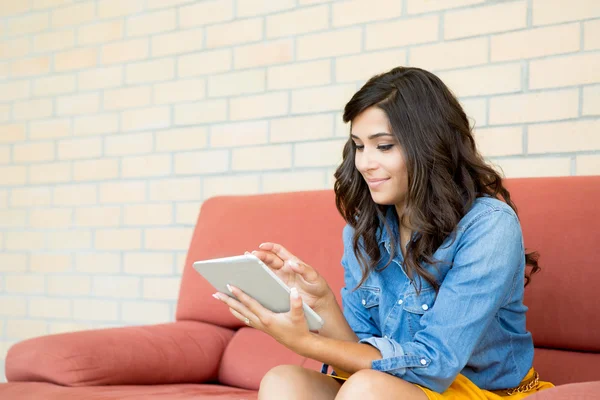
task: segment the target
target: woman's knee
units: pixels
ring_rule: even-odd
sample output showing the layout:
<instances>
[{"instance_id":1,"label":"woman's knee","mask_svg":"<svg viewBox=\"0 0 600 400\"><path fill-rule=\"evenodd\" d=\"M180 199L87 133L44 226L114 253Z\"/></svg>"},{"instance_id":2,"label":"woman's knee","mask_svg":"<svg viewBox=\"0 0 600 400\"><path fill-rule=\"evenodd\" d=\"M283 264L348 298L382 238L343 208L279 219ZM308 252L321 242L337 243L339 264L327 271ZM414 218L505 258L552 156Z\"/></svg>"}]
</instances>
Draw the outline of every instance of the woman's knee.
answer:
<instances>
[{"instance_id":1,"label":"woman's knee","mask_svg":"<svg viewBox=\"0 0 600 400\"><path fill-rule=\"evenodd\" d=\"M378 373L369 369L365 369L356 372L349 377L342 387L336 399L357 398L366 399L370 398L369 396L375 393L379 387L377 383L378 381Z\"/></svg>"},{"instance_id":2,"label":"woman's knee","mask_svg":"<svg viewBox=\"0 0 600 400\"><path fill-rule=\"evenodd\" d=\"M298 381L304 379L305 372L305 368L295 365L280 365L275 367L268 371L262 379L260 384L261 390L265 386L276 385L277 387L281 387L281 385L285 385L294 384Z\"/></svg>"}]
</instances>

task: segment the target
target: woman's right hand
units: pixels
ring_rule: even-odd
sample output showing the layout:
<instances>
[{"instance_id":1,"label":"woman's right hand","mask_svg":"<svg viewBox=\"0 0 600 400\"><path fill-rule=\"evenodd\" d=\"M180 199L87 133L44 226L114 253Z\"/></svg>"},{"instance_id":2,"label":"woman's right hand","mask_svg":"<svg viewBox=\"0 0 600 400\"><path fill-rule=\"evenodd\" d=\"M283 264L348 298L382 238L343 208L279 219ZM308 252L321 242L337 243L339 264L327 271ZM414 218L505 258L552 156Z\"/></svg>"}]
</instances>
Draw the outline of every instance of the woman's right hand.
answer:
<instances>
[{"instance_id":1,"label":"woman's right hand","mask_svg":"<svg viewBox=\"0 0 600 400\"><path fill-rule=\"evenodd\" d=\"M289 287L296 287L304 302L317 313L327 308L335 298L334 294L325 280L314 268L303 262L279 244L267 242L260 245L259 250L251 252L262 261Z\"/></svg>"}]
</instances>

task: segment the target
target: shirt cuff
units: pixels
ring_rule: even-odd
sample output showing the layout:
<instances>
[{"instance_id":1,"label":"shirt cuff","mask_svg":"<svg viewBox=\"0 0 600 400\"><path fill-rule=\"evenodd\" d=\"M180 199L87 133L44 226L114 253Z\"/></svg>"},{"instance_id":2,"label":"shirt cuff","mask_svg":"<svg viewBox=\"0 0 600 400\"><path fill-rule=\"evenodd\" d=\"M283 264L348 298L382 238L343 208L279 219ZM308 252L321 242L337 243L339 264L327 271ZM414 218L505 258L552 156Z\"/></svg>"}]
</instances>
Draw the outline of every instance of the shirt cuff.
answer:
<instances>
[{"instance_id":1,"label":"shirt cuff","mask_svg":"<svg viewBox=\"0 0 600 400\"><path fill-rule=\"evenodd\" d=\"M400 377L406 373L406 368L426 367L430 365L431 360L425 357L405 354L402 346L397 342L387 338L373 337L359 340L359 343L366 343L378 349L382 355L382 359L372 361L372 369L383 372L387 372Z\"/></svg>"}]
</instances>

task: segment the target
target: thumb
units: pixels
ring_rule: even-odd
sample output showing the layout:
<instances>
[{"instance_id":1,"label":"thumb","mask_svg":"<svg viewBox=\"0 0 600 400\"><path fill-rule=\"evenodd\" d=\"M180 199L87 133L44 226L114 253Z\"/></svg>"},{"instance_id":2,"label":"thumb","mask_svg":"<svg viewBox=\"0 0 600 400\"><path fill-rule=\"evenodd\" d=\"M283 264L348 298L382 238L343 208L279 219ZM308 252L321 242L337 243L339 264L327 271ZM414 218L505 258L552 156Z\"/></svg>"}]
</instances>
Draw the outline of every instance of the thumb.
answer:
<instances>
[{"instance_id":1,"label":"thumb","mask_svg":"<svg viewBox=\"0 0 600 400\"><path fill-rule=\"evenodd\" d=\"M302 304L303 304L302 298L300 297L296 288L292 287L290 291L290 312L293 323L297 323L304 320L304 313Z\"/></svg>"}]
</instances>

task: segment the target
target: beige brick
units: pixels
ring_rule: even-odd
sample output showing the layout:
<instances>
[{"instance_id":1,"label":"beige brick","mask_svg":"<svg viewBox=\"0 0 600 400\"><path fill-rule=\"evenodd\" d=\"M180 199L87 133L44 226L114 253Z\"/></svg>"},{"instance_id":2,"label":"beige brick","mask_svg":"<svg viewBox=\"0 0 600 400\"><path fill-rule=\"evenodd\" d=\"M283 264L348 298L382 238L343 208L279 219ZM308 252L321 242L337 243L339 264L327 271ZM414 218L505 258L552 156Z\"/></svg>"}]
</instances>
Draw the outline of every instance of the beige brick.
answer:
<instances>
[{"instance_id":1,"label":"beige brick","mask_svg":"<svg viewBox=\"0 0 600 400\"><path fill-rule=\"evenodd\" d=\"M268 142L268 123L265 121L254 121L250 122L234 123L211 125L210 143L211 147L231 147L246 146L260 144L264 144Z\"/></svg>"},{"instance_id":2,"label":"beige brick","mask_svg":"<svg viewBox=\"0 0 600 400\"><path fill-rule=\"evenodd\" d=\"M499 160L496 163L500 165L505 177L509 178L528 177L539 177L562 176L566 176L570 175L571 161L570 157L546 157L542 158L515 158Z\"/></svg>"},{"instance_id":3,"label":"beige brick","mask_svg":"<svg viewBox=\"0 0 600 400\"><path fill-rule=\"evenodd\" d=\"M118 131L118 127L119 119L118 114L97 114L97 115L75 118L73 131L75 135L91 135L107 133L113 133Z\"/></svg>"},{"instance_id":4,"label":"beige brick","mask_svg":"<svg viewBox=\"0 0 600 400\"><path fill-rule=\"evenodd\" d=\"M248 19L227 23L213 25L206 28L206 44L208 48L222 47L257 41L263 38L263 18L255 18L253 19Z\"/></svg>"},{"instance_id":5,"label":"beige brick","mask_svg":"<svg viewBox=\"0 0 600 400\"><path fill-rule=\"evenodd\" d=\"M58 208L53 209L34 209L30 210L29 225L34 228L52 228L56 229L61 228L67 228L71 226L72 216L72 212L70 209Z\"/></svg>"},{"instance_id":6,"label":"beige brick","mask_svg":"<svg viewBox=\"0 0 600 400\"><path fill-rule=\"evenodd\" d=\"M119 177L119 161L115 159L99 159L93 160L78 161L73 163L73 177L75 181L94 181L111 179L115 179Z\"/></svg>"},{"instance_id":7,"label":"beige brick","mask_svg":"<svg viewBox=\"0 0 600 400\"><path fill-rule=\"evenodd\" d=\"M117 227L120 225L121 217L121 207L113 206L102 206L98 207L80 207L75 210L75 225L79 227Z\"/></svg>"},{"instance_id":8,"label":"beige brick","mask_svg":"<svg viewBox=\"0 0 600 400\"><path fill-rule=\"evenodd\" d=\"M127 225L170 225L173 221L173 208L171 204L144 204L140 205L125 205L124 224Z\"/></svg>"},{"instance_id":9,"label":"beige brick","mask_svg":"<svg viewBox=\"0 0 600 400\"><path fill-rule=\"evenodd\" d=\"M98 93L90 93L88 94L81 94L69 96L62 96L57 99L57 115L79 115L83 114L94 113L99 110L100 100Z\"/></svg>"},{"instance_id":10,"label":"beige brick","mask_svg":"<svg viewBox=\"0 0 600 400\"><path fill-rule=\"evenodd\" d=\"M178 60L178 76L183 78L192 76L205 75L231 70L232 66L232 51L229 49L221 49L223 50L203 51L200 53L180 56Z\"/></svg>"},{"instance_id":11,"label":"beige brick","mask_svg":"<svg viewBox=\"0 0 600 400\"><path fill-rule=\"evenodd\" d=\"M13 161L16 163L28 163L54 160L55 157L54 142L29 142L31 143L15 144L13 150Z\"/></svg>"},{"instance_id":12,"label":"beige brick","mask_svg":"<svg viewBox=\"0 0 600 400\"><path fill-rule=\"evenodd\" d=\"M96 66L98 59L98 51L94 48L85 48L81 49L76 49L56 54L54 58L54 67L56 71L67 71L88 68Z\"/></svg>"},{"instance_id":13,"label":"beige brick","mask_svg":"<svg viewBox=\"0 0 600 400\"><path fill-rule=\"evenodd\" d=\"M0 145L0 164L9 164L11 161L11 150L9 146L10 145Z\"/></svg>"},{"instance_id":14,"label":"beige brick","mask_svg":"<svg viewBox=\"0 0 600 400\"><path fill-rule=\"evenodd\" d=\"M124 35L124 23L120 20L103 22L83 26L78 29L78 34L77 36L78 44L82 45L86 45L110 42L118 39L122 39ZM114 52L117 49L112 48Z\"/></svg>"},{"instance_id":15,"label":"beige brick","mask_svg":"<svg viewBox=\"0 0 600 400\"><path fill-rule=\"evenodd\" d=\"M333 128L334 126L333 115L320 114L306 116L277 119L271 120L270 135L270 141L275 143L280 142L303 141L326 138L333 136Z\"/></svg>"},{"instance_id":16,"label":"beige brick","mask_svg":"<svg viewBox=\"0 0 600 400\"><path fill-rule=\"evenodd\" d=\"M121 257L120 253L104 253L94 252L89 254L78 252L75 256L75 269L80 272L99 274L108 274L120 272L121 261ZM87 278L86 284L88 288L86 293L87 295L91 291L89 278Z\"/></svg>"},{"instance_id":17,"label":"beige brick","mask_svg":"<svg viewBox=\"0 0 600 400\"><path fill-rule=\"evenodd\" d=\"M147 0L146 3L146 8L149 9L155 9L159 8L172 7L185 3L189 3L189 0Z\"/></svg>"},{"instance_id":18,"label":"beige brick","mask_svg":"<svg viewBox=\"0 0 600 400\"><path fill-rule=\"evenodd\" d=\"M296 55L298 60L304 60L318 58L323 58L348 54L357 53L361 52L362 38L362 28L353 28L338 31L314 34L300 37L296 39L297 44Z\"/></svg>"},{"instance_id":19,"label":"beige brick","mask_svg":"<svg viewBox=\"0 0 600 400\"><path fill-rule=\"evenodd\" d=\"M127 65L126 70L126 76L125 80L127 84L132 84L148 82L161 81L172 79L175 75L175 64L174 59L161 59L158 60Z\"/></svg>"},{"instance_id":20,"label":"beige brick","mask_svg":"<svg viewBox=\"0 0 600 400\"><path fill-rule=\"evenodd\" d=\"M209 0L179 8L179 24L181 28L187 28L232 20L233 18L233 2L230 0ZM239 3L238 6L238 17L240 17L239 8Z\"/></svg>"},{"instance_id":21,"label":"beige brick","mask_svg":"<svg viewBox=\"0 0 600 400\"><path fill-rule=\"evenodd\" d=\"M72 256L68 254L37 253L31 255L31 264L30 269L32 272L45 273L65 272L71 270ZM56 209L54 210L46 210L49 211L65 211L63 210ZM57 218L51 215L50 219L55 219ZM67 209L70 218L71 211Z\"/></svg>"},{"instance_id":22,"label":"beige brick","mask_svg":"<svg viewBox=\"0 0 600 400\"><path fill-rule=\"evenodd\" d=\"M204 79L200 78L201 79L192 79L180 80L154 85L154 103L157 104L174 103L200 100L206 98L206 83Z\"/></svg>"},{"instance_id":23,"label":"beige brick","mask_svg":"<svg viewBox=\"0 0 600 400\"><path fill-rule=\"evenodd\" d=\"M161 128L170 126L171 115L169 107L165 106L157 107L124 111L121 118L121 127L123 131L142 130Z\"/></svg>"},{"instance_id":24,"label":"beige brick","mask_svg":"<svg viewBox=\"0 0 600 400\"><path fill-rule=\"evenodd\" d=\"M235 171L249 171L272 170L290 168L292 165L292 147L289 145L272 145L272 146L246 147L232 150L232 169Z\"/></svg>"},{"instance_id":25,"label":"beige brick","mask_svg":"<svg viewBox=\"0 0 600 400\"><path fill-rule=\"evenodd\" d=\"M99 138L86 138L84 139L74 139L62 140L58 142L58 158L61 160L82 159L100 157L102 154L102 140Z\"/></svg>"},{"instance_id":26,"label":"beige brick","mask_svg":"<svg viewBox=\"0 0 600 400\"><path fill-rule=\"evenodd\" d=\"M18 58L26 56L30 53L30 42L29 38L16 38L18 39L7 40L3 40L0 44L0 57L3 59Z\"/></svg>"},{"instance_id":27,"label":"beige brick","mask_svg":"<svg viewBox=\"0 0 600 400\"><path fill-rule=\"evenodd\" d=\"M576 155L576 165L577 175L600 175L600 155Z\"/></svg>"},{"instance_id":28,"label":"beige brick","mask_svg":"<svg viewBox=\"0 0 600 400\"><path fill-rule=\"evenodd\" d=\"M75 75L54 75L46 78L39 78L34 81L33 95L37 97L46 96L51 96L68 93L75 91Z\"/></svg>"},{"instance_id":29,"label":"beige brick","mask_svg":"<svg viewBox=\"0 0 600 400\"><path fill-rule=\"evenodd\" d=\"M89 185L77 184L71 185L62 185L54 188L54 194L53 203L54 205L73 206L79 206L89 204L96 204L97 194L97 189L96 185L88 184Z\"/></svg>"},{"instance_id":30,"label":"beige brick","mask_svg":"<svg viewBox=\"0 0 600 400\"><path fill-rule=\"evenodd\" d=\"M293 191L316 190L325 189L325 183L326 179L324 171L301 171L297 172L273 173L262 174L262 184L263 192L265 193L288 192Z\"/></svg>"},{"instance_id":31,"label":"beige brick","mask_svg":"<svg viewBox=\"0 0 600 400\"><path fill-rule=\"evenodd\" d=\"M123 203L142 202L146 200L146 183L142 181L136 182L127 181L125 182L105 183L100 186L100 203Z\"/></svg>"},{"instance_id":32,"label":"beige brick","mask_svg":"<svg viewBox=\"0 0 600 400\"><path fill-rule=\"evenodd\" d=\"M266 72L263 68L259 70L251 70L210 76L208 80L208 93L210 97L219 97L240 95L250 93L263 92L265 88Z\"/></svg>"},{"instance_id":33,"label":"beige brick","mask_svg":"<svg viewBox=\"0 0 600 400\"><path fill-rule=\"evenodd\" d=\"M85 323L63 322L50 322L49 325L49 334L58 334L91 330L95 328L94 324Z\"/></svg>"},{"instance_id":34,"label":"beige brick","mask_svg":"<svg viewBox=\"0 0 600 400\"><path fill-rule=\"evenodd\" d=\"M377 21L390 18L399 17L402 13L402 2L395 0L352 0L339 3L334 3L332 8L333 12L332 17L333 26L335 27L358 24L366 22Z\"/></svg>"},{"instance_id":35,"label":"beige brick","mask_svg":"<svg viewBox=\"0 0 600 400\"><path fill-rule=\"evenodd\" d=\"M115 156L148 153L152 152L153 146L153 133L137 133L135 134L125 134L109 136L105 138L105 156Z\"/></svg>"},{"instance_id":36,"label":"beige brick","mask_svg":"<svg viewBox=\"0 0 600 400\"><path fill-rule=\"evenodd\" d=\"M584 50L591 50L600 49L600 20L589 21L584 23Z\"/></svg>"},{"instance_id":37,"label":"beige brick","mask_svg":"<svg viewBox=\"0 0 600 400\"><path fill-rule=\"evenodd\" d=\"M345 104L351 99L356 90L355 84L345 84L320 88L296 90L292 92L292 113L312 113L324 111L343 109Z\"/></svg>"},{"instance_id":38,"label":"beige brick","mask_svg":"<svg viewBox=\"0 0 600 400\"><path fill-rule=\"evenodd\" d=\"M486 157L523 154L523 128L516 126L512 126L510 127L486 128L485 129L479 128L474 131L477 147L481 154Z\"/></svg>"},{"instance_id":39,"label":"beige brick","mask_svg":"<svg viewBox=\"0 0 600 400\"><path fill-rule=\"evenodd\" d=\"M124 157L122 160L122 176L126 178L142 177L163 176L169 175L171 172L171 154L166 155L151 155L132 157Z\"/></svg>"},{"instance_id":40,"label":"beige brick","mask_svg":"<svg viewBox=\"0 0 600 400\"><path fill-rule=\"evenodd\" d=\"M175 155L175 174L180 175L192 174L192 175L224 172L228 170L229 162L229 152L226 150L204 150L204 151L180 153Z\"/></svg>"},{"instance_id":41,"label":"beige brick","mask_svg":"<svg viewBox=\"0 0 600 400\"><path fill-rule=\"evenodd\" d=\"M128 87L104 91L104 101L103 106L104 110L124 109L128 108L141 107L149 105L151 101L152 89L150 86L139 86L135 87Z\"/></svg>"},{"instance_id":42,"label":"beige brick","mask_svg":"<svg viewBox=\"0 0 600 400\"><path fill-rule=\"evenodd\" d=\"M119 0L99 0L98 5L97 14L99 18L112 18L116 17L127 16L140 12L144 9L144 0L129 0L125 1Z\"/></svg>"},{"instance_id":43,"label":"beige brick","mask_svg":"<svg viewBox=\"0 0 600 400\"><path fill-rule=\"evenodd\" d=\"M118 301L77 299L73 301L73 317L77 320L111 321L116 321L118 318L118 309L119 305Z\"/></svg>"},{"instance_id":44,"label":"beige brick","mask_svg":"<svg viewBox=\"0 0 600 400\"><path fill-rule=\"evenodd\" d=\"M600 86L593 86L589 87L585 87L583 90L583 104L582 111L583 115L600 115Z\"/></svg>"},{"instance_id":45,"label":"beige brick","mask_svg":"<svg viewBox=\"0 0 600 400\"><path fill-rule=\"evenodd\" d=\"M541 28L491 36L491 61L517 60L570 52L578 51L580 43L580 29L579 24L570 24Z\"/></svg>"},{"instance_id":46,"label":"beige brick","mask_svg":"<svg viewBox=\"0 0 600 400\"><path fill-rule=\"evenodd\" d=\"M25 130L25 124L12 124L10 125L0 125L0 143L13 143L24 140L26 139Z\"/></svg>"},{"instance_id":47,"label":"beige brick","mask_svg":"<svg viewBox=\"0 0 600 400\"><path fill-rule=\"evenodd\" d=\"M176 11L172 9L171 10L157 11L158 12L147 13L130 18L127 23L127 36L136 36L149 35L176 29Z\"/></svg>"},{"instance_id":48,"label":"beige brick","mask_svg":"<svg viewBox=\"0 0 600 400\"><path fill-rule=\"evenodd\" d=\"M71 3L73 1L71 0L33 0L32 8L35 10L53 8Z\"/></svg>"},{"instance_id":49,"label":"beige brick","mask_svg":"<svg viewBox=\"0 0 600 400\"><path fill-rule=\"evenodd\" d=\"M9 104L3 104L5 105L0 105L0 123L9 121L11 117L10 116L11 108ZM1 77L1 73L0 75Z\"/></svg>"},{"instance_id":50,"label":"beige brick","mask_svg":"<svg viewBox=\"0 0 600 400\"><path fill-rule=\"evenodd\" d=\"M173 317L172 316L168 304L156 302L145 301L141 302L121 302L122 312L122 320L131 323L145 323L149 324L156 323L163 323L171 321Z\"/></svg>"},{"instance_id":51,"label":"beige brick","mask_svg":"<svg viewBox=\"0 0 600 400\"><path fill-rule=\"evenodd\" d=\"M219 99L215 100L212 100L175 106L175 125L190 125L222 121L227 119L227 101L223 99Z\"/></svg>"},{"instance_id":52,"label":"beige brick","mask_svg":"<svg viewBox=\"0 0 600 400\"><path fill-rule=\"evenodd\" d=\"M36 187L34 188L14 188L11 190L10 205L12 207L31 207L46 206L50 204L52 198L50 189L47 187Z\"/></svg>"},{"instance_id":53,"label":"beige brick","mask_svg":"<svg viewBox=\"0 0 600 400\"><path fill-rule=\"evenodd\" d=\"M414 14L456 8L464 6L479 4L484 2L486 0L429 0L425 1L421 0L406 0L406 6L408 14Z\"/></svg>"},{"instance_id":54,"label":"beige brick","mask_svg":"<svg viewBox=\"0 0 600 400\"><path fill-rule=\"evenodd\" d=\"M578 113L578 91L569 89L546 92L513 95L494 97L490 99L490 107L489 124L497 124L516 123L557 120L576 117Z\"/></svg>"},{"instance_id":55,"label":"beige brick","mask_svg":"<svg viewBox=\"0 0 600 400\"><path fill-rule=\"evenodd\" d=\"M153 300L177 300L179 296L179 290L181 283L181 279L177 278L143 278L143 298Z\"/></svg>"},{"instance_id":56,"label":"beige brick","mask_svg":"<svg viewBox=\"0 0 600 400\"><path fill-rule=\"evenodd\" d=\"M7 294L8 293L39 294L44 292L45 281L43 276L36 276L31 274L25 275L18 275L12 274L5 277L5 286Z\"/></svg>"},{"instance_id":57,"label":"beige brick","mask_svg":"<svg viewBox=\"0 0 600 400\"><path fill-rule=\"evenodd\" d=\"M184 267L186 266L187 258L187 253L185 252L180 252L176 254L176 272L179 276L183 274Z\"/></svg>"},{"instance_id":58,"label":"beige brick","mask_svg":"<svg viewBox=\"0 0 600 400\"><path fill-rule=\"evenodd\" d=\"M32 121L30 125L29 135L30 139L38 139L61 138L66 136L70 136L71 128L71 122L67 119L53 119L55 120Z\"/></svg>"},{"instance_id":59,"label":"beige brick","mask_svg":"<svg viewBox=\"0 0 600 400\"><path fill-rule=\"evenodd\" d=\"M444 39L453 39L479 35L489 33L500 32L523 28L527 27L527 3L524 1L469 8L463 10L447 12L444 17Z\"/></svg>"},{"instance_id":60,"label":"beige brick","mask_svg":"<svg viewBox=\"0 0 600 400\"><path fill-rule=\"evenodd\" d=\"M26 183L27 177L27 167L23 166L5 166L7 167L0 166L0 186L5 185L21 185Z\"/></svg>"},{"instance_id":61,"label":"beige brick","mask_svg":"<svg viewBox=\"0 0 600 400\"><path fill-rule=\"evenodd\" d=\"M570 21L600 17L600 3L594 0L579 0L569 3L567 8L562 0L532 0L532 21L534 25L542 25Z\"/></svg>"},{"instance_id":62,"label":"beige brick","mask_svg":"<svg viewBox=\"0 0 600 400\"><path fill-rule=\"evenodd\" d=\"M28 268L28 255L19 253L8 253L4 252L0 254L0 271L5 272L25 272ZM33 236L28 236L34 238L36 241L41 240L39 233ZM22 240L24 237L18 237L18 240ZM28 237L26 234L25 239Z\"/></svg>"},{"instance_id":63,"label":"beige brick","mask_svg":"<svg viewBox=\"0 0 600 400\"><path fill-rule=\"evenodd\" d=\"M194 178L172 179L150 182L150 192L149 196L151 201L182 201L201 200L201 181L195 177Z\"/></svg>"},{"instance_id":64,"label":"beige brick","mask_svg":"<svg viewBox=\"0 0 600 400\"><path fill-rule=\"evenodd\" d=\"M6 24L6 34L9 36L23 35L27 34L40 32L49 28L49 13L37 13L18 17L12 17Z\"/></svg>"},{"instance_id":65,"label":"beige brick","mask_svg":"<svg viewBox=\"0 0 600 400\"><path fill-rule=\"evenodd\" d=\"M193 227L186 228L151 228L145 229L144 239L145 245L145 249L154 250L187 250L189 247L191 238L193 231Z\"/></svg>"},{"instance_id":66,"label":"beige brick","mask_svg":"<svg viewBox=\"0 0 600 400\"><path fill-rule=\"evenodd\" d=\"M29 168L29 183L35 184L65 182L71 180L71 165L67 162L58 162L54 163L49 163L30 165Z\"/></svg>"},{"instance_id":67,"label":"beige brick","mask_svg":"<svg viewBox=\"0 0 600 400\"><path fill-rule=\"evenodd\" d=\"M600 82L600 68L596 68L600 63L600 54L595 54L583 54L531 61L529 65L529 88L534 89L568 86L590 83L595 83Z\"/></svg>"},{"instance_id":68,"label":"beige brick","mask_svg":"<svg viewBox=\"0 0 600 400\"><path fill-rule=\"evenodd\" d=\"M203 46L203 40L204 31L201 29L197 29L193 30L179 31L177 32L154 36L152 38L152 56L156 57L181 53L186 53L201 50Z\"/></svg>"},{"instance_id":69,"label":"beige brick","mask_svg":"<svg viewBox=\"0 0 600 400\"><path fill-rule=\"evenodd\" d=\"M108 64L117 63L121 63L139 60L147 58L149 54L149 48L148 39L132 39L128 40L104 45L101 50L101 56L102 62Z\"/></svg>"},{"instance_id":70,"label":"beige brick","mask_svg":"<svg viewBox=\"0 0 600 400\"><path fill-rule=\"evenodd\" d=\"M95 248L103 250L133 250L141 248L142 231L138 229L98 229L95 233Z\"/></svg>"},{"instance_id":71,"label":"beige brick","mask_svg":"<svg viewBox=\"0 0 600 400\"><path fill-rule=\"evenodd\" d=\"M6 325L6 336L13 339L24 340L46 335L47 333L47 321L33 320L29 319L25 320L8 319Z\"/></svg>"},{"instance_id":72,"label":"beige brick","mask_svg":"<svg viewBox=\"0 0 600 400\"><path fill-rule=\"evenodd\" d=\"M74 30L60 30L62 31L57 31L37 34L33 37L34 51L37 52L52 52L69 48L74 46Z\"/></svg>"},{"instance_id":73,"label":"beige brick","mask_svg":"<svg viewBox=\"0 0 600 400\"><path fill-rule=\"evenodd\" d=\"M52 295L67 296L89 295L91 291L91 281L89 277L77 276L58 276L54 275L52 276L48 276L48 280L47 284L48 288L48 294ZM89 317L84 319L90 319Z\"/></svg>"},{"instance_id":74,"label":"beige brick","mask_svg":"<svg viewBox=\"0 0 600 400\"><path fill-rule=\"evenodd\" d=\"M296 5L294 0L280 0L276 1L264 0L238 0L237 3L236 13L237 17L245 17L254 16L262 14L267 14L292 8Z\"/></svg>"},{"instance_id":75,"label":"beige brick","mask_svg":"<svg viewBox=\"0 0 600 400\"><path fill-rule=\"evenodd\" d=\"M260 187L259 175L236 175L234 176L221 176L204 178L204 185L203 190L204 198L208 199L215 196L231 195L255 194L259 193ZM200 210L196 209L196 214Z\"/></svg>"},{"instance_id":76,"label":"beige brick","mask_svg":"<svg viewBox=\"0 0 600 400\"><path fill-rule=\"evenodd\" d=\"M488 42L487 38L476 38L463 40L440 43L431 45L427 45L411 48L409 60L409 65L429 70L434 70L448 69L469 66L487 63L488 55Z\"/></svg>"},{"instance_id":77,"label":"beige brick","mask_svg":"<svg viewBox=\"0 0 600 400\"><path fill-rule=\"evenodd\" d=\"M288 103L288 93L279 92L242 97L230 99L230 120L240 120L249 119L270 117L287 114L289 106Z\"/></svg>"},{"instance_id":78,"label":"beige brick","mask_svg":"<svg viewBox=\"0 0 600 400\"><path fill-rule=\"evenodd\" d=\"M194 202L192 203L180 203L176 204L176 218L175 223L185 225L191 226L195 226L198 218L201 203Z\"/></svg>"},{"instance_id":79,"label":"beige brick","mask_svg":"<svg viewBox=\"0 0 600 400\"><path fill-rule=\"evenodd\" d=\"M70 230L72 231L58 232L54 232L47 237L47 248L54 250L73 250L90 249L92 245L92 235L90 231L84 230Z\"/></svg>"},{"instance_id":80,"label":"beige brick","mask_svg":"<svg viewBox=\"0 0 600 400\"><path fill-rule=\"evenodd\" d=\"M336 166L340 164L342 160L342 151L346 140L330 140L326 141L322 141L309 143L299 143L295 145L295 149L294 166L302 167L325 166Z\"/></svg>"},{"instance_id":81,"label":"beige brick","mask_svg":"<svg viewBox=\"0 0 600 400\"><path fill-rule=\"evenodd\" d=\"M39 57L22 59L15 61L11 64L11 75L15 77L19 77L39 75L48 73L50 70L50 58L46 56L41 56Z\"/></svg>"},{"instance_id":82,"label":"beige brick","mask_svg":"<svg viewBox=\"0 0 600 400\"><path fill-rule=\"evenodd\" d=\"M236 47L235 52L235 68L238 69L247 68L270 65L288 62L292 61L294 59L293 46L292 40L281 40Z\"/></svg>"},{"instance_id":83,"label":"beige brick","mask_svg":"<svg viewBox=\"0 0 600 400\"><path fill-rule=\"evenodd\" d=\"M274 15L266 17L266 34L267 38L276 38L286 36L292 36L315 31L324 30L329 27L329 7L325 6L316 6L318 7L305 8L298 10Z\"/></svg>"},{"instance_id":84,"label":"beige brick","mask_svg":"<svg viewBox=\"0 0 600 400\"><path fill-rule=\"evenodd\" d=\"M407 55L405 50L393 50L389 51L384 51L369 53L353 56L341 57L336 60L335 78L338 83L342 82L365 81L377 74L390 70L395 67L406 64Z\"/></svg>"},{"instance_id":85,"label":"beige brick","mask_svg":"<svg viewBox=\"0 0 600 400\"><path fill-rule=\"evenodd\" d=\"M17 297L0 297L0 315L7 316L18 317L22 316L26 316L27 312L27 303L25 298Z\"/></svg>"},{"instance_id":86,"label":"beige brick","mask_svg":"<svg viewBox=\"0 0 600 400\"><path fill-rule=\"evenodd\" d=\"M532 154L537 153L573 152L580 151L600 150L600 119L595 120L589 120L562 122L532 125L528 129L528 152Z\"/></svg>"},{"instance_id":87,"label":"beige brick","mask_svg":"<svg viewBox=\"0 0 600 400\"><path fill-rule=\"evenodd\" d=\"M78 86L79 90L91 90L116 87L123 85L124 69L122 66L113 66L115 67L100 68L84 71L78 73Z\"/></svg>"},{"instance_id":88,"label":"beige brick","mask_svg":"<svg viewBox=\"0 0 600 400\"><path fill-rule=\"evenodd\" d=\"M268 90L274 90L323 85L331 83L331 61L326 60L321 61L307 62L290 65L270 67L267 72Z\"/></svg>"},{"instance_id":89,"label":"beige brick","mask_svg":"<svg viewBox=\"0 0 600 400\"><path fill-rule=\"evenodd\" d=\"M396 47L437 41L439 36L439 16L435 15L429 16L407 19L397 21L372 23L366 27L366 49L369 50ZM418 35L413 34L418 31Z\"/></svg>"},{"instance_id":90,"label":"beige brick","mask_svg":"<svg viewBox=\"0 0 600 400\"><path fill-rule=\"evenodd\" d=\"M27 225L27 219L26 210L10 209L8 210L0 210L0 228L8 228L23 227Z\"/></svg>"},{"instance_id":91,"label":"beige brick","mask_svg":"<svg viewBox=\"0 0 600 400\"><path fill-rule=\"evenodd\" d=\"M55 27L61 27L73 25L77 25L92 21L95 17L95 12L96 6L94 2L85 2L83 3L77 3L73 5L53 10L51 14L52 26Z\"/></svg>"},{"instance_id":92,"label":"beige brick","mask_svg":"<svg viewBox=\"0 0 600 400\"><path fill-rule=\"evenodd\" d=\"M128 274L143 275L171 275L173 272L173 254L171 253L144 252L138 253L129 252L124 254L124 272Z\"/></svg>"},{"instance_id":93,"label":"beige brick","mask_svg":"<svg viewBox=\"0 0 600 400\"><path fill-rule=\"evenodd\" d=\"M70 300L63 299L41 298L29 298L29 316L36 318L69 318L71 315L71 304Z\"/></svg>"},{"instance_id":94,"label":"beige brick","mask_svg":"<svg viewBox=\"0 0 600 400\"><path fill-rule=\"evenodd\" d=\"M207 129L203 127L194 127L190 128L172 129L164 131L155 132L155 143L156 151L162 152L164 151L168 152L180 150L189 150L205 148L207 145Z\"/></svg>"},{"instance_id":95,"label":"beige brick","mask_svg":"<svg viewBox=\"0 0 600 400\"><path fill-rule=\"evenodd\" d=\"M101 277L94 277L92 282L93 290L93 295L96 296L118 298L128 299L140 297L140 293L141 279L136 277L112 276L103 276Z\"/></svg>"},{"instance_id":96,"label":"beige brick","mask_svg":"<svg viewBox=\"0 0 600 400\"><path fill-rule=\"evenodd\" d=\"M521 91L521 67L520 63L515 63L511 64L507 64L482 67L463 70L449 71L438 73L439 78L451 89L453 93L459 97L478 96L492 94L517 92Z\"/></svg>"},{"instance_id":97,"label":"beige brick","mask_svg":"<svg viewBox=\"0 0 600 400\"><path fill-rule=\"evenodd\" d=\"M34 100L25 101L17 102L13 103L13 115L15 119L29 119L42 118L47 117L52 115L53 105L52 100L46 99L36 99Z\"/></svg>"}]
</instances>

